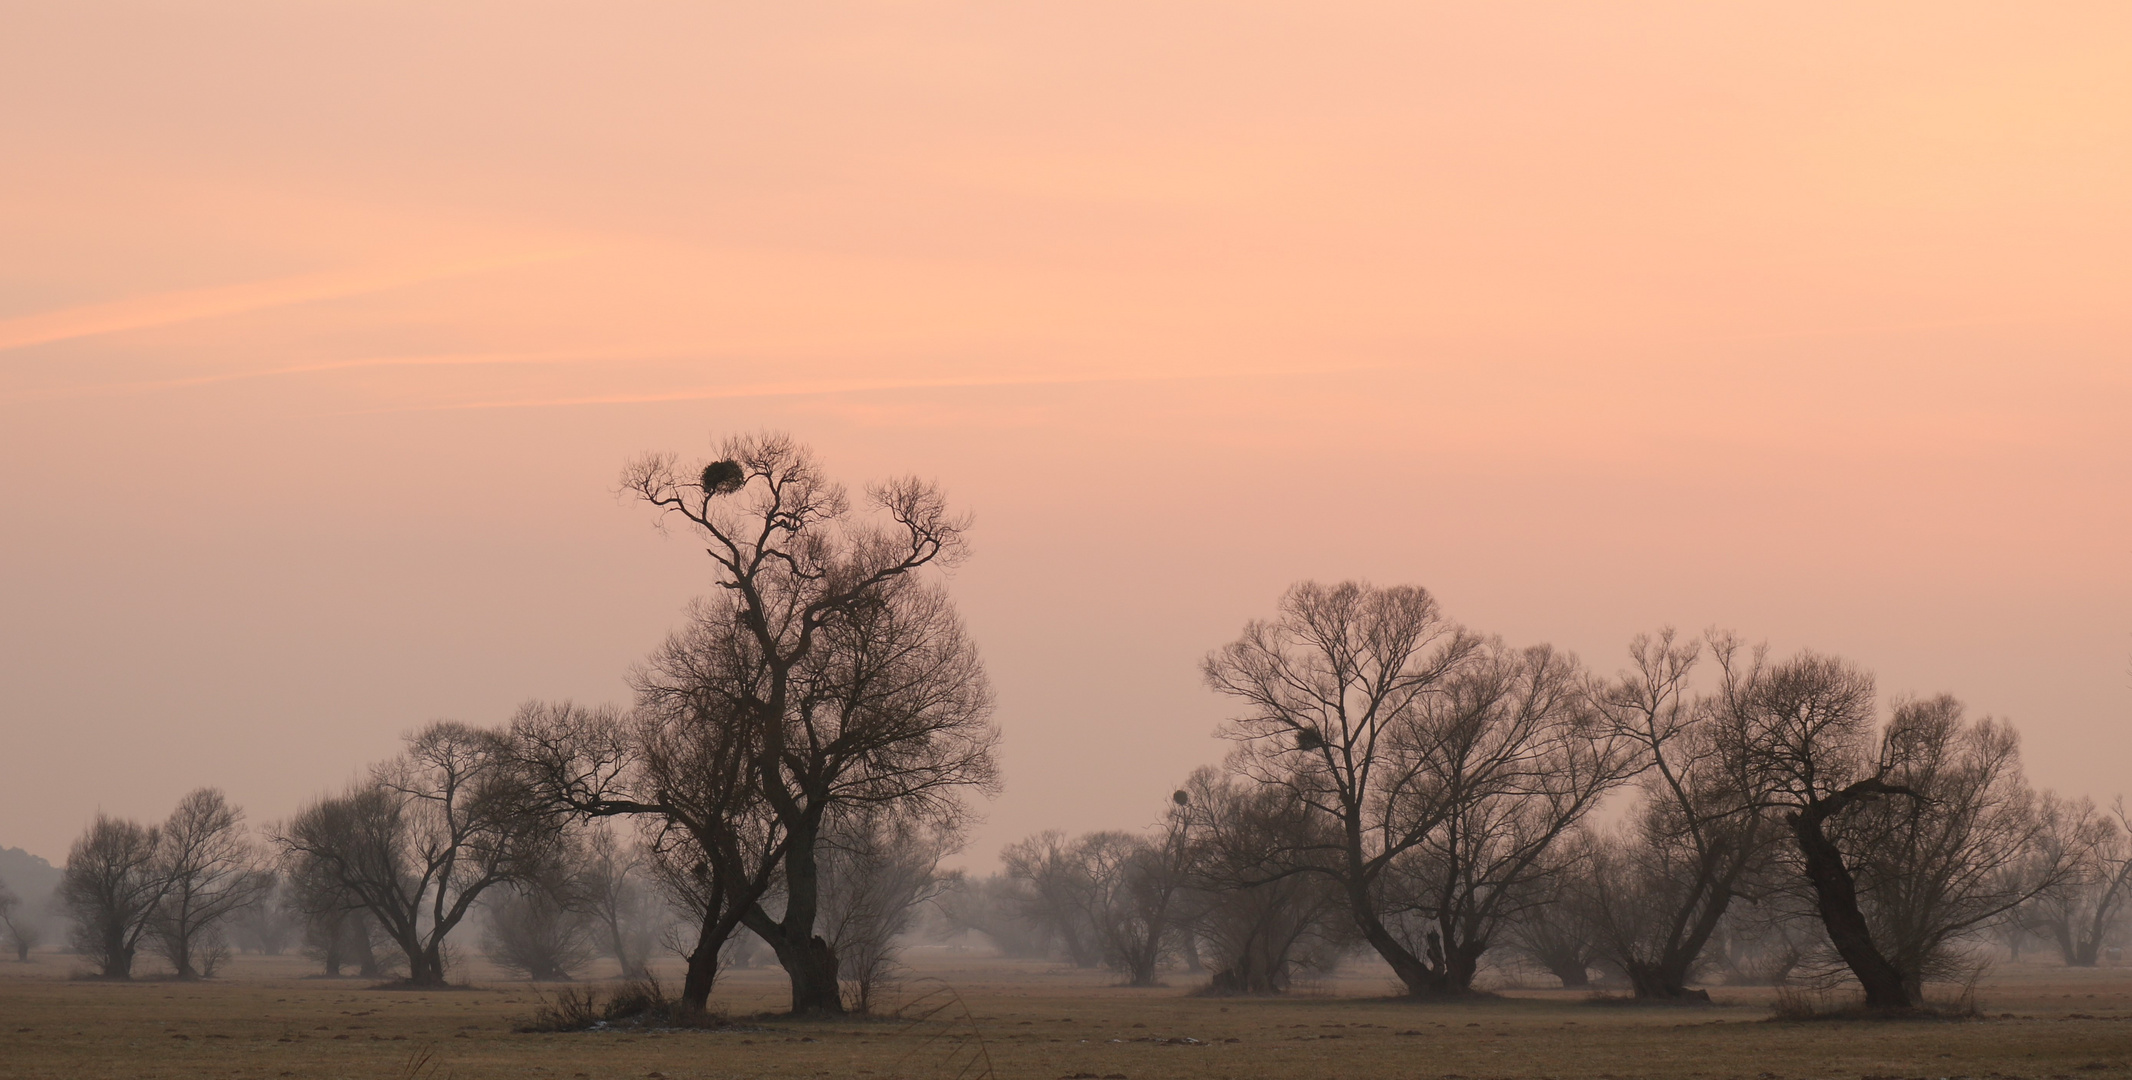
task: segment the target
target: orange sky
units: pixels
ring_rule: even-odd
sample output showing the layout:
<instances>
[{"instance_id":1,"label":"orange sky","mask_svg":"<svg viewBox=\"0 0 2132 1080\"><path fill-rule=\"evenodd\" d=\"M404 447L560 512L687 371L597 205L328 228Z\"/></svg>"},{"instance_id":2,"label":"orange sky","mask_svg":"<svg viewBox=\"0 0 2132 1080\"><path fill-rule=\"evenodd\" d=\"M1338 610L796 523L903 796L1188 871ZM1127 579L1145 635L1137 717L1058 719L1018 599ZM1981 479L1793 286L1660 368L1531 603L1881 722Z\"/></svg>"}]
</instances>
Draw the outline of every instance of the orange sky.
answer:
<instances>
[{"instance_id":1,"label":"orange sky","mask_svg":"<svg viewBox=\"0 0 2132 1080\"><path fill-rule=\"evenodd\" d=\"M716 432L791 429L851 480L909 470L937 477L978 517L977 556L954 583L999 687L1008 788L970 845L973 865L1031 829L1143 825L1177 779L1222 752L1195 663L1300 577L1427 584L1457 617L1520 642L1552 640L1611 670L1630 634L1670 622L1842 652L1878 670L1889 693L1949 691L2020 724L2039 781L2106 797L2125 787L2132 704L2132 9L2120 4L857 4L261 2L0 7L0 745L0 840L55 859L95 809L158 817L190 786L217 783L266 820L391 750L397 732L438 715L493 723L528 696L608 700L705 579L701 556L611 494L621 461L641 449L703 450Z\"/></svg>"}]
</instances>

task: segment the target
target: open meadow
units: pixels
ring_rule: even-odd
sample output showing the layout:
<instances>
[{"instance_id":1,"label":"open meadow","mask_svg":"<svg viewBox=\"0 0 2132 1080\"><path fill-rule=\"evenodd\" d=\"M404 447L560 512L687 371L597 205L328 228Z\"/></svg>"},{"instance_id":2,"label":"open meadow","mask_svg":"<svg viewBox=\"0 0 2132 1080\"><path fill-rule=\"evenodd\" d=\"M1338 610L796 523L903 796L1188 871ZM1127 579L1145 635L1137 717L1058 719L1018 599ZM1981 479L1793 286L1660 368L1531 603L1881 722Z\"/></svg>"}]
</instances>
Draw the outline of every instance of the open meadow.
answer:
<instances>
[{"instance_id":1,"label":"open meadow","mask_svg":"<svg viewBox=\"0 0 2132 1080\"><path fill-rule=\"evenodd\" d=\"M367 981L307 977L311 965L295 958L239 957L221 979L190 983L146 979L122 985L72 978L76 959L43 953L27 964L0 963L0 1075L15 1080L91 1077L419 1077L681 1080L734 1077L937 1077L991 1073L1000 1077L1279 1080L1385 1077L1461 1080L1519 1077L1594 1078L2022 1077L2031 1079L2132 1077L2132 969L2071 970L2053 965L1999 964L1977 992L1986 1020L1772 1022L1768 989L1717 990L1713 1007L1641 1007L1601 1002L1584 993L1514 989L1470 1002L1425 1004L1387 998L1389 978L1368 972L1346 975L1285 999L1192 997L1180 972L1169 987L1134 990L1111 985L1109 977L1042 963L920 951L898 1001L951 987L963 1002L920 1022L892 1017L810 1022L755 1017L781 1008L786 986L775 967L734 972L713 1000L733 1021L721 1030L534 1034L514 1030L540 1003L547 988L474 976L476 987L435 993L373 988Z\"/></svg>"}]
</instances>

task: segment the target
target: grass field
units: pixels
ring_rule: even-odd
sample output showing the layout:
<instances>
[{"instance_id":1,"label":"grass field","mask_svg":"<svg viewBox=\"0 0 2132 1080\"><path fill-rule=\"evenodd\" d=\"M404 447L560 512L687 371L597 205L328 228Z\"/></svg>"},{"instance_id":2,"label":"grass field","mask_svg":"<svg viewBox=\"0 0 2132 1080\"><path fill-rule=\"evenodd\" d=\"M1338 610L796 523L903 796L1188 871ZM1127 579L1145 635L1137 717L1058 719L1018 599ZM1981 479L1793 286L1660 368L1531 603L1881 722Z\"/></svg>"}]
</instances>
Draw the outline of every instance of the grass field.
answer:
<instances>
[{"instance_id":1,"label":"grass field","mask_svg":"<svg viewBox=\"0 0 2132 1080\"><path fill-rule=\"evenodd\" d=\"M736 1020L725 1030L522 1034L512 1028L538 1005L540 988L472 975L476 989L416 993L306 977L310 965L294 958L239 958L222 978L194 984L149 979L119 986L71 978L73 958L43 954L27 964L0 961L0 1078L245 1077L661 1078L954 1076L974 1057L1000 1077L1259 1078L1278 1080L1384 1077L1460 1080L1511 1077L1597 1078L2019 1077L2032 1079L2132 1077L2132 969L2077 971L2042 965L2000 965L1988 974L1977 995L1989 1020L1770 1022L1769 990L1716 990L1714 1008L1654 1008L1596 1002L1579 993L1508 990L1499 998L1451 1004L1387 1000L1388 980L1366 973L1332 980L1308 994L1280 1000L1189 997L1182 987L1131 990L1049 964L920 953L903 999L948 986L966 1004L923 1022L891 1019L802 1022L748 1018L778 1007L785 987L775 970L735 972L716 1000Z\"/></svg>"}]
</instances>

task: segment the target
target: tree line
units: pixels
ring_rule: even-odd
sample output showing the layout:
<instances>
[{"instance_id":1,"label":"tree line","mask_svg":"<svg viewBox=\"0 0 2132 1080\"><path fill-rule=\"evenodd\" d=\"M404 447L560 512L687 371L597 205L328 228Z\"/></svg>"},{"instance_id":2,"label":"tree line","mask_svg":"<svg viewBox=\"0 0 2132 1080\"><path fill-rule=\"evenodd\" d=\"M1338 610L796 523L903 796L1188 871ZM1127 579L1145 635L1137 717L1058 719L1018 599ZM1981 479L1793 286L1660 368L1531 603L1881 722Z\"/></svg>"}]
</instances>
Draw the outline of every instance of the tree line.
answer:
<instances>
[{"instance_id":1,"label":"tree line","mask_svg":"<svg viewBox=\"0 0 2132 1080\"><path fill-rule=\"evenodd\" d=\"M1637 638L1627 671L1602 679L1558 649L1514 647L1451 622L1422 588L1302 583L1203 663L1207 686L1233 703L1227 762L1192 773L1149 832L1039 833L1002 852L1003 874L977 881L938 872L969 824L968 798L998 790L992 696L979 657L937 573L964 557L968 525L933 485L904 477L870 486L857 501L788 436L734 437L705 465L656 454L630 463L622 489L705 546L712 584L680 628L631 671L628 709L535 701L495 729L441 721L412 732L400 753L253 837L219 791L197 791L159 826L99 816L71 849L60 890L75 948L108 977L126 977L146 946L182 976L210 975L239 929L261 943L297 936L328 966L440 986L453 965L452 933L484 911L484 952L513 972L558 978L602 953L636 976L662 944L686 959L682 1004L703 1009L723 967L758 941L788 975L796 1015L863 1009L893 970L896 945L927 901L950 925L982 931L1008 952L1050 950L1144 986L1180 962L1221 992L1273 993L1361 951L1376 955L1414 996L1469 993L1484 964L1514 954L1580 985L1594 969L1618 974L1640 998L1683 999L1711 969L1841 967L1877 1008L1913 1008L1977 936L2015 922L2054 937L2070 963L2091 963L2122 934L2132 863L2125 813L2031 791L2013 730L1944 696L1880 704L1870 675L1840 659L1807 653L1778 661L1726 634Z\"/></svg>"},{"instance_id":2,"label":"tree line","mask_svg":"<svg viewBox=\"0 0 2132 1080\"><path fill-rule=\"evenodd\" d=\"M1356 950L1375 954L1414 996L1469 993L1486 957L1540 968L1577 987L1606 972L1646 1000L1708 998L1694 982L1717 974L1734 983L1847 974L1873 1009L1916 1009L1928 982L1960 979L1981 937L2046 938L2068 964L2090 966L2124 939L2132 881L2132 833L2122 799L2111 809L2032 790L2022 772L2015 730L1944 695L1879 703L1872 675L1843 660L1810 652L1779 660L1722 632L1689 639L1669 630L1635 639L1626 671L1602 679L1557 649L1512 647L1449 621L1421 588L1304 583L1203 663L1205 683L1236 705L1223 731L1234 747L1223 767L1194 772L1151 833L1039 834L1006 849L1006 875L988 888L1042 927L1048 944L1084 965L1105 964L1145 986L1164 960L1210 971L1210 988L1269 993ZM975 895L964 920L975 926L998 917Z\"/></svg>"}]
</instances>

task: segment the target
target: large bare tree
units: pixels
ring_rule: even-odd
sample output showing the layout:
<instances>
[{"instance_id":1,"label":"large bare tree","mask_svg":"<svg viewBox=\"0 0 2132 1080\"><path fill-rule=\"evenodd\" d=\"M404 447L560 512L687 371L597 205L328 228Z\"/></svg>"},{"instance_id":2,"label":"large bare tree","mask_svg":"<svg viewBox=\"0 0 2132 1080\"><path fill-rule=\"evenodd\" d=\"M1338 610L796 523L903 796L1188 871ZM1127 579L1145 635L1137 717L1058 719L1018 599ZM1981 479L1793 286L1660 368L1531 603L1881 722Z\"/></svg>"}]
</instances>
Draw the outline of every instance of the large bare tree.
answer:
<instances>
[{"instance_id":1,"label":"large bare tree","mask_svg":"<svg viewBox=\"0 0 2132 1080\"><path fill-rule=\"evenodd\" d=\"M844 489L827 478L811 453L781 434L729 438L714 461L684 469L671 454L644 457L626 469L622 487L705 542L717 592L697 604L689 623L637 673L638 715L632 722L527 724L523 742L560 802L582 814L647 814L661 820L663 879L689 896L703 918L683 1000L699 1007L709 993L719 949L739 922L769 943L790 978L795 1014L843 1013L836 951L816 927L821 908L820 844L842 815L894 815L947 828L963 815L962 796L995 786L990 692L975 650L944 591L918 575L962 558L966 525L931 484L904 477L868 489L869 513L855 512ZM775 887L784 902L774 915L762 902Z\"/></svg>"},{"instance_id":2,"label":"large bare tree","mask_svg":"<svg viewBox=\"0 0 2132 1080\"><path fill-rule=\"evenodd\" d=\"M526 874L555 840L554 823L536 810L511 745L501 733L450 721L433 723L410 735L404 753L374 770L372 780L340 796L320 800L298 814L275 837L287 857L301 865L299 873L331 881L366 910L405 954L410 984L432 986L446 983L444 942L488 889Z\"/></svg>"}]
</instances>

